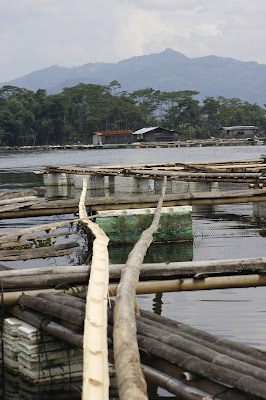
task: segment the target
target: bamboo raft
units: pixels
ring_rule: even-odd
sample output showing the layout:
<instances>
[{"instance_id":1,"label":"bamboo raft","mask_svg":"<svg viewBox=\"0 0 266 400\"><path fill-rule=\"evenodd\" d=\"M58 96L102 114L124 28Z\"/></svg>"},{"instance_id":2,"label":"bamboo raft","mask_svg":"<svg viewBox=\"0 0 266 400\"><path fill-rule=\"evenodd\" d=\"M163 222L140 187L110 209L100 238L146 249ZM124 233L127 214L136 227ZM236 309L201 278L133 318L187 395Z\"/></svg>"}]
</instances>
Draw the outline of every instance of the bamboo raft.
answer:
<instances>
[{"instance_id":1,"label":"bamboo raft","mask_svg":"<svg viewBox=\"0 0 266 400\"><path fill-rule=\"evenodd\" d=\"M136 317L137 325L137 339L140 350L141 368L146 380L162 387L181 398L194 400L209 396L221 399L243 400L260 399L266 399L266 354L256 349L224 339L147 311L140 310L140 315ZM70 344L82 349L84 340L83 334L86 300L86 293L82 293L75 296L60 293L53 295L40 293L36 298L23 294L19 299L18 305L8 308L10 314L65 341ZM113 363L113 316L114 302L108 309L108 332L109 360Z\"/></svg>"},{"instance_id":2,"label":"bamboo raft","mask_svg":"<svg viewBox=\"0 0 266 400\"><path fill-rule=\"evenodd\" d=\"M156 166L156 178L164 176L162 194L153 198L149 197L149 205L153 199L157 206L152 224L143 233L131 252L125 265L115 265L108 267L107 238L97 225L90 221L95 217L87 217L86 206L92 207L92 198L86 198L84 187L79 204L74 204L80 215L77 219L10 231L0 235L0 252L20 251L22 259L31 258L15 247L29 243L30 237L53 237L51 230L68 225L85 224L95 235L92 266L70 266L16 270L0 269L0 277L4 290L0 302L10 314L75 346L84 350L83 398L108 399L107 342L109 361L115 362L120 400L148 399L146 381L150 381L183 399L234 399L238 400L257 399L266 399L266 353L251 347L225 340L138 308L135 295L143 293L154 293L189 290L208 290L216 288L266 286L266 262L265 258L218 261L143 265L143 258L157 229L162 206L170 199L165 195L166 176L172 179L183 173L184 165L175 164L172 171L165 172L164 165ZM227 202L265 201L266 188L241 191L214 193L214 197L206 199L206 193L188 194L188 198L171 199L171 201L209 201L214 205L216 201ZM23 202L16 201L16 209L3 211L13 213L32 211L31 207L47 210L47 206L33 198L34 204L25 204L25 211L17 211ZM263 181L265 164L261 162L260 170L255 172L226 172L226 174L242 174L249 178L249 174L258 174L263 179L253 176L256 183ZM66 251L74 249L78 243L69 242L64 249L49 249L49 251ZM49 252L42 254L39 249L29 249L33 257L48 256ZM107 305L108 291L110 296L116 296L116 301ZM242 168L240 161L235 168ZM248 165L254 170L254 162ZM53 215L56 208L50 208ZM8 203L2 204L9 207Z\"/></svg>"}]
</instances>

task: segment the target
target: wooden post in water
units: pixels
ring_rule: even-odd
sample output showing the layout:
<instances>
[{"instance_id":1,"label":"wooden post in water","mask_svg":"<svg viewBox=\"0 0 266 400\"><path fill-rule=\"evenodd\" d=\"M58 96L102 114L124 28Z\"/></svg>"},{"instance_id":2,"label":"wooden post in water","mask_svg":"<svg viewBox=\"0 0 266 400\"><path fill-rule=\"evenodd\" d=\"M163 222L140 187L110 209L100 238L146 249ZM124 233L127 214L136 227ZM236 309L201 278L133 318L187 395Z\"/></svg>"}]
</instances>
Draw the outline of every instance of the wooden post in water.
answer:
<instances>
[{"instance_id":1,"label":"wooden post in water","mask_svg":"<svg viewBox=\"0 0 266 400\"><path fill-rule=\"evenodd\" d=\"M162 193L157 206L153 221L150 227L141 234L140 238L129 255L128 259L122 273L120 281L117 290L117 298L114 313L114 331L113 335L114 341L114 356L118 382L119 399L124 400L148 400L146 384L141 368L136 332L135 305L136 286L139 278L140 268L147 250L152 241L152 235L157 230L167 182L166 176L163 183Z\"/></svg>"},{"instance_id":2,"label":"wooden post in water","mask_svg":"<svg viewBox=\"0 0 266 400\"><path fill-rule=\"evenodd\" d=\"M80 198L79 209L80 217L83 224L90 228L96 238L93 243L93 255L91 267L91 272L88 289L86 304L86 310L84 330L83 351L83 381L82 400L109 400L109 381L108 358L107 331L107 305L109 264L107 247L109 239L96 223L91 222L87 215L85 205L85 199L87 187L87 182L84 178L82 194Z\"/></svg>"}]
</instances>

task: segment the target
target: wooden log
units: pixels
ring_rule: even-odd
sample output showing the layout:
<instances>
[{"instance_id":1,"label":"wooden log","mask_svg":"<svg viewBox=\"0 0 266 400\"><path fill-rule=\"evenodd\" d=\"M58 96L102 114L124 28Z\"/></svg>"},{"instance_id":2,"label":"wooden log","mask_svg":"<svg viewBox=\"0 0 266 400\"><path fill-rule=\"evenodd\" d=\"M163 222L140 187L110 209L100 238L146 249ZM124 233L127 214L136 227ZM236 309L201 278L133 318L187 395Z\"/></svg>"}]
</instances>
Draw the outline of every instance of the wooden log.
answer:
<instances>
[{"instance_id":1,"label":"wooden log","mask_svg":"<svg viewBox=\"0 0 266 400\"><path fill-rule=\"evenodd\" d=\"M67 328L62 326L55 322L50 320L49 318L45 319L39 314L35 313L32 311L22 309L20 306L16 306L9 308L9 313L14 316L38 328L43 330L72 345L82 349L83 347L83 335L74 332Z\"/></svg>"},{"instance_id":2,"label":"wooden log","mask_svg":"<svg viewBox=\"0 0 266 400\"><path fill-rule=\"evenodd\" d=\"M1 199L0 197L0 206L11 204L17 203L30 202L38 200L39 199L35 196L27 196L23 197L20 197L8 199Z\"/></svg>"},{"instance_id":3,"label":"wooden log","mask_svg":"<svg viewBox=\"0 0 266 400\"><path fill-rule=\"evenodd\" d=\"M221 351L214 350L207 346L207 343L203 344L181 336L174 333L165 332L164 329L148 325L140 320L138 320L137 325L138 333L143 336L151 338L185 352L216 365L218 365L245 375L251 376L263 382L266 382L266 371L258 367L236 359L230 356L226 355Z\"/></svg>"},{"instance_id":4,"label":"wooden log","mask_svg":"<svg viewBox=\"0 0 266 400\"><path fill-rule=\"evenodd\" d=\"M186 382L188 386L196 387L209 393L212 395L216 395L215 398L216 400L218 392L221 399L230 400L250 400L250 396L243 393L235 389L210 380L202 377L196 374L191 373L164 359L156 357L152 357L152 355L148 353L142 352L141 355L141 359L142 363L150 366L156 370L158 370L176 379L182 380ZM186 379L187 375L191 376L193 375L193 379Z\"/></svg>"},{"instance_id":5,"label":"wooden log","mask_svg":"<svg viewBox=\"0 0 266 400\"><path fill-rule=\"evenodd\" d=\"M265 361L266 357L266 354L255 348L238 343L232 341L228 339L219 337L217 336L192 327L188 325L170 319L166 317L155 314L146 310L140 310L141 316L150 320L171 328L178 332L185 333L193 337L199 338L210 343L213 343L225 349L228 349L251 357L254 359Z\"/></svg>"},{"instance_id":6,"label":"wooden log","mask_svg":"<svg viewBox=\"0 0 266 400\"><path fill-rule=\"evenodd\" d=\"M178 340L177 336L183 337L180 341L181 345L183 339L188 342L183 345L188 347L188 351L193 350L193 346L196 346L196 352L201 348L209 357L213 351L215 352L214 356L217 356L217 353L229 356L230 358L241 361L252 366L257 367L265 373L266 369L266 354L262 353L258 350L245 345L236 343L226 339L225 340L217 336L212 335L206 332L191 327L150 312L145 310L141 310L141 314L147 315L151 318L140 316L136 316L138 333L148 337L150 335L148 334L155 335L159 333L159 337L163 339L165 335L171 340L175 338ZM108 318L109 324L113 325L113 307L108 312ZM153 328L159 329L159 331L153 330ZM220 340L223 345L219 345ZM148 330L147 334L143 331ZM162 340L157 338L158 341Z\"/></svg>"},{"instance_id":7,"label":"wooden log","mask_svg":"<svg viewBox=\"0 0 266 400\"><path fill-rule=\"evenodd\" d=\"M70 242L68 243L44 247L27 249L22 249L14 250L16 249L8 250L0 250L0 260L5 261L5 260L9 261L14 260L24 260L38 258L54 257L69 254L74 250L72 249L79 247L79 242Z\"/></svg>"},{"instance_id":8,"label":"wooden log","mask_svg":"<svg viewBox=\"0 0 266 400\"><path fill-rule=\"evenodd\" d=\"M25 289L25 290L32 289L55 287L58 285L73 286L81 284L87 284L89 277L89 273L77 273L73 272L66 274L49 274L29 276L15 277L2 278L3 280L4 289L8 291L12 290Z\"/></svg>"},{"instance_id":9,"label":"wooden log","mask_svg":"<svg viewBox=\"0 0 266 400\"><path fill-rule=\"evenodd\" d=\"M165 389L169 392L181 397L182 399L187 400L201 400L209 395L209 393L199 389L192 388L180 381L174 380L169 377L162 374L155 370L144 365L142 365L142 371L146 379L151 382ZM215 398L218 400L221 398L217 397Z\"/></svg>"},{"instance_id":10,"label":"wooden log","mask_svg":"<svg viewBox=\"0 0 266 400\"><path fill-rule=\"evenodd\" d=\"M146 383L141 371L139 354L136 336L136 327L134 301L136 292L136 287L139 277L140 268L148 248L152 241L152 236L157 230L166 187L167 179L165 178L163 184L162 192L154 216L151 226L142 233L138 241L133 248L127 260L125 267L122 272L120 282L117 291L117 299L114 312L114 353L118 384L119 397L123 400L137 399L147 399L147 394Z\"/></svg>"},{"instance_id":11,"label":"wooden log","mask_svg":"<svg viewBox=\"0 0 266 400\"><path fill-rule=\"evenodd\" d=\"M210 273L231 274L246 274L254 272L261 272L265 271L266 265L266 258L262 257L258 258L236 259L221 260L201 261L178 262L164 263L143 263L140 270L140 277L146 278L153 277L159 278L163 276L176 277L193 277L197 274L201 273L206 274ZM48 274L53 275L64 274L79 274L90 273L90 265L83 265L75 266L69 265L65 266L48 267L23 269L8 271L0 271L0 278L4 279L14 277L18 277L22 278L28 276L32 277L35 276ZM114 264L109 266L110 275L110 279L115 280L120 279L122 269L124 268L124 264Z\"/></svg>"},{"instance_id":12,"label":"wooden log","mask_svg":"<svg viewBox=\"0 0 266 400\"><path fill-rule=\"evenodd\" d=\"M44 275L48 274L53 275L62 274L62 275L66 274L70 274L73 272L74 274L81 273L81 274L86 273L90 273L90 266L88 265L69 265L65 266L44 267L36 268L18 269L14 269L11 271L0 271L0 278L5 279L5 278L31 276Z\"/></svg>"},{"instance_id":13,"label":"wooden log","mask_svg":"<svg viewBox=\"0 0 266 400\"><path fill-rule=\"evenodd\" d=\"M19 299L19 304L23 306L23 307L27 307L39 312L47 316L47 315L52 316L74 323L74 324L82 326L84 321L84 312L81 311L68 306L63 307L59 304L54 303L38 297L34 297L23 295Z\"/></svg>"},{"instance_id":14,"label":"wooden log","mask_svg":"<svg viewBox=\"0 0 266 400\"><path fill-rule=\"evenodd\" d=\"M107 248L109 239L96 223L91 222L87 216L85 204L85 199L87 188L87 180L83 178L83 187L80 199L79 208L79 212L82 223L91 230L95 237L93 244L93 254L91 268L91 273L87 295L85 320L84 329L83 364L83 380L82 399L109 400L109 380L108 357L107 330L107 298L108 294L109 262L108 252Z\"/></svg>"},{"instance_id":15,"label":"wooden log","mask_svg":"<svg viewBox=\"0 0 266 400\"><path fill-rule=\"evenodd\" d=\"M56 228L62 227L69 224L71 225L79 223L81 221L78 219L72 219L74 220L69 220L60 222L45 224L40 225L31 227L24 228L5 233L5 234L0 236L0 242L3 242L11 238L19 237L19 238L25 235L26 235L42 231L48 232L51 230L58 229Z\"/></svg>"},{"instance_id":16,"label":"wooden log","mask_svg":"<svg viewBox=\"0 0 266 400\"><path fill-rule=\"evenodd\" d=\"M212 192L186 193L178 194L166 194L165 197L164 206L193 205L226 204L266 201L266 189L248 189L250 190L236 191ZM90 206L92 211L112 209L139 208L156 207L159 195L150 195L130 196L116 196L108 197L88 198L85 200L86 206ZM76 213L78 209L78 200L74 200L63 200L39 202L39 203L32 206L27 210L23 211L10 212L0 213L0 219L35 216L42 215L56 215L72 213ZM69 223L73 223L73 221L68 221ZM67 223L63 223L62 227Z\"/></svg>"},{"instance_id":17,"label":"wooden log","mask_svg":"<svg viewBox=\"0 0 266 400\"><path fill-rule=\"evenodd\" d=\"M168 276L193 277L199 273L210 273L233 274L264 271L266 267L266 258L262 257L261 258L245 259L199 261L181 262L159 263L146 263L142 264L140 272L140 278L149 277L161 277ZM120 279L121 273L124 266L123 264L112 264L110 267L110 280Z\"/></svg>"},{"instance_id":18,"label":"wooden log","mask_svg":"<svg viewBox=\"0 0 266 400\"><path fill-rule=\"evenodd\" d=\"M40 201L36 200L34 201L22 202L15 204L5 205L0 207L0 213L8 212L12 212L13 211L22 209L27 208L33 205L38 203Z\"/></svg>"},{"instance_id":19,"label":"wooden log","mask_svg":"<svg viewBox=\"0 0 266 400\"><path fill-rule=\"evenodd\" d=\"M208 278L199 281L191 279L178 279L162 281L152 281L138 282L136 289L136 294L147 294L154 293L173 292L186 290L206 290L227 288L240 287L249 287L266 286L266 276L254 274L256 275L252 275L232 276ZM4 293L4 305L13 305L17 303L19 297L22 293L22 290L10 293ZM109 284L109 296L116 296L117 283ZM45 292L45 289L35 290L27 291L27 294L35 295L40 292ZM84 290L84 285L82 286L77 286L78 290ZM53 289L47 289L48 293L53 291ZM67 292L71 293L72 289ZM0 305L2 300L0 299Z\"/></svg>"},{"instance_id":20,"label":"wooden log","mask_svg":"<svg viewBox=\"0 0 266 400\"><path fill-rule=\"evenodd\" d=\"M84 312L85 314L85 309L86 307L84 303L78 298L74 296L70 296L65 294L53 295L45 293L40 293L37 297L42 298L48 301L58 303L56 304L66 305Z\"/></svg>"},{"instance_id":21,"label":"wooden log","mask_svg":"<svg viewBox=\"0 0 266 400\"><path fill-rule=\"evenodd\" d=\"M246 393L257 396L263 399L266 399L266 383L249 376L241 374L235 371L226 369L225 367L215 365L179 350L155 340L138 335L138 340L139 346L152 354L165 359L176 364L185 369L197 374L199 370L201 375L210 379L227 384L245 392Z\"/></svg>"},{"instance_id":22,"label":"wooden log","mask_svg":"<svg viewBox=\"0 0 266 400\"><path fill-rule=\"evenodd\" d=\"M257 356L258 351L252 349L248 346L241 345L241 348L249 354L252 352L253 356L247 355L242 352L236 351L237 347L233 341L232 343L234 350L227 347L222 347L209 340L205 340L198 338L203 336L205 336L205 332L201 331L197 334L191 334L194 329L188 326L188 332L183 332L179 330L181 329L171 327L164 323L164 319L160 323L150 319L137 316L137 325L139 321L142 322L150 327L153 327L161 329L165 332L169 332L175 335L178 335L185 339L193 342L192 346L197 343L199 346L203 346L209 350L213 350L217 353L221 353L230 357L237 360L242 361L247 364L254 366L266 371L266 355L259 354L259 357L254 357L254 352ZM215 340L219 342L220 337L215 337ZM195 329L196 333L198 331ZM139 333L141 334L141 329ZM206 336L208 339L208 334ZM214 339L214 337L211 338Z\"/></svg>"},{"instance_id":23,"label":"wooden log","mask_svg":"<svg viewBox=\"0 0 266 400\"><path fill-rule=\"evenodd\" d=\"M201 400L203 396L207 396L210 394L200 389L191 387L180 380L176 380L172 379L169 375L163 374L157 371L153 368L150 368L142 363L141 366L143 374L146 380L153 383L157 386L159 386L165 389L170 393L176 394L185 400ZM109 360L112 364L114 361L113 352L109 350ZM217 400L221 398L217 398Z\"/></svg>"},{"instance_id":24,"label":"wooden log","mask_svg":"<svg viewBox=\"0 0 266 400\"><path fill-rule=\"evenodd\" d=\"M13 267L0 263L0 273L3 271L7 271L14 270L14 267Z\"/></svg>"}]
</instances>

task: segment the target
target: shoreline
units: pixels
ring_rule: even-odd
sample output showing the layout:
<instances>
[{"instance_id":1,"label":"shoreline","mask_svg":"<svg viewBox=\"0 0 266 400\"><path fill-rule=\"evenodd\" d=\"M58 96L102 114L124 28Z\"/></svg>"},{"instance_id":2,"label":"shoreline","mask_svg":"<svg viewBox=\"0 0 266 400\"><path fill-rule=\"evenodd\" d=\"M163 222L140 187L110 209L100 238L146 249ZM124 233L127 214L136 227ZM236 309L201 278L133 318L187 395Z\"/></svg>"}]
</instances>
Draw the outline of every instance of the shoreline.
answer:
<instances>
[{"instance_id":1,"label":"shoreline","mask_svg":"<svg viewBox=\"0 0 266 400\"><path fill-rule=\"evenodd\" d=\"M7 151L17 151L26 150L30 151L39 150L47 150L45 151L54 150L83 150L116 149L120 149L127 148L125 149L152 148L168 148L191 147L200 147L233 146L247 146L262 145L266 144L266 138L258 139L253 139L219 139L197 140L191 140L171 142L139 142L128 144L113 144L97 145L89 144L55 145L27 146L13 146L15 147L6 146L0 147L0 152Z\"/></svg>"}]
</instances>

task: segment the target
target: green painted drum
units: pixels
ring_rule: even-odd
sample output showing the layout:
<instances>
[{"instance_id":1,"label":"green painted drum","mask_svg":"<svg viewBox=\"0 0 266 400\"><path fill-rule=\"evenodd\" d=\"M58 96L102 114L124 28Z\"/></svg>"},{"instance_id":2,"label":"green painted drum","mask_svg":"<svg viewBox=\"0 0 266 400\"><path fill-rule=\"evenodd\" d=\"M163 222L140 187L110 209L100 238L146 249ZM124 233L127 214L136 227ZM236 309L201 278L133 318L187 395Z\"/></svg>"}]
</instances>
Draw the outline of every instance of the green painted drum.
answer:
<instances>
[{"instance_id":1,"label":"green painted drum","mask_svg":"<svg viewBox=\"0 0 266 400\"><path fill-rule=\"evenodd\" d=\"M107 211L99 211L98 214L100 218L95 219L97 223L110 239L111 243L135 243L139 238L142 232L149 227L152 222L155 210L154 208L147 208L145 209L136 209L120 210L111 212ZM191 210L191 206L180 206L178 207L163 207L161 215L159 225L157 232L153 235L154 241L162 242L171 241L193 241Z\"/></svg>"}]
</instances>

